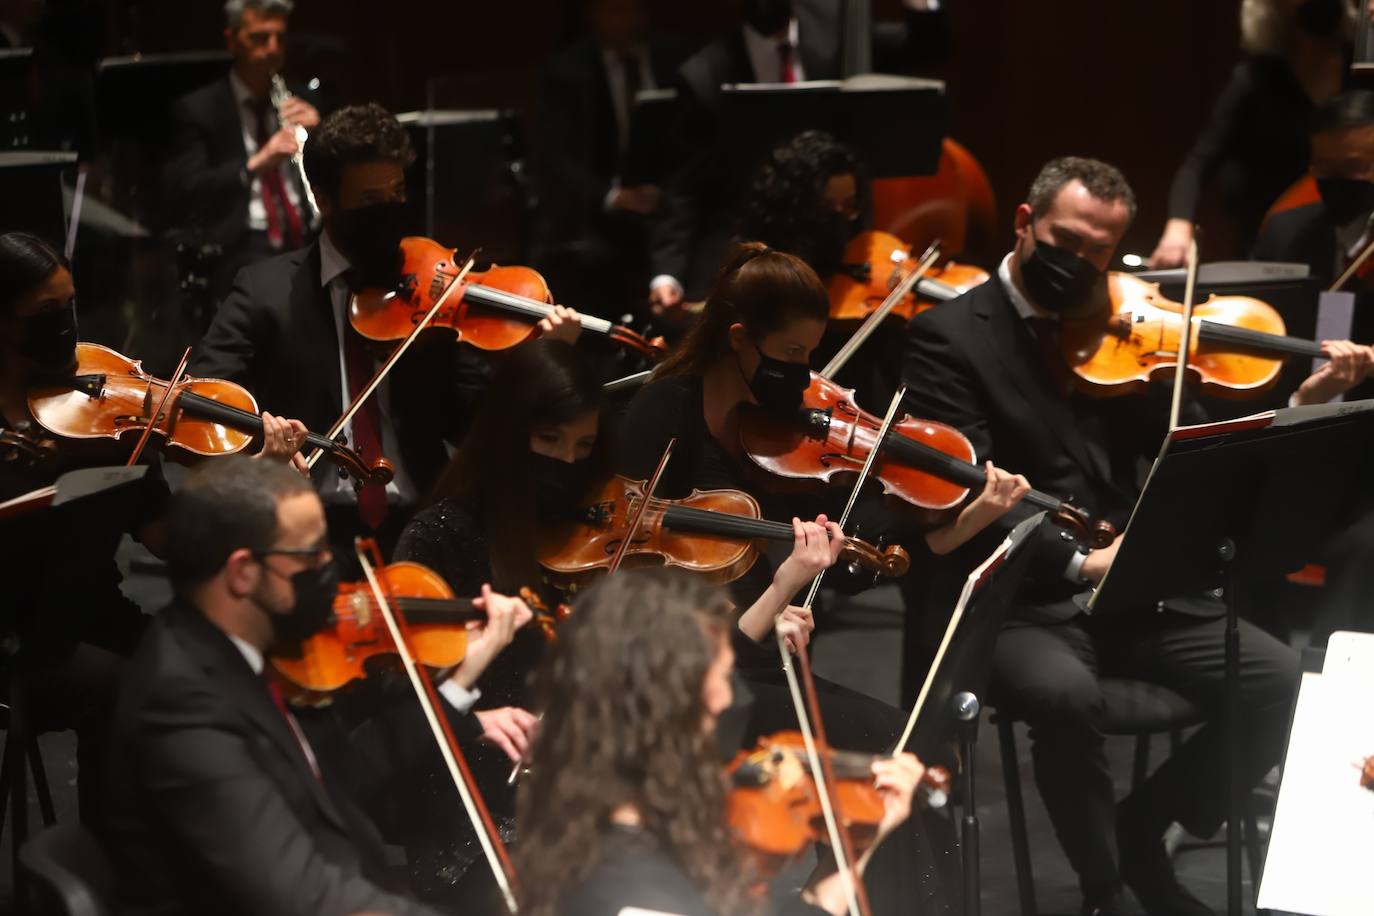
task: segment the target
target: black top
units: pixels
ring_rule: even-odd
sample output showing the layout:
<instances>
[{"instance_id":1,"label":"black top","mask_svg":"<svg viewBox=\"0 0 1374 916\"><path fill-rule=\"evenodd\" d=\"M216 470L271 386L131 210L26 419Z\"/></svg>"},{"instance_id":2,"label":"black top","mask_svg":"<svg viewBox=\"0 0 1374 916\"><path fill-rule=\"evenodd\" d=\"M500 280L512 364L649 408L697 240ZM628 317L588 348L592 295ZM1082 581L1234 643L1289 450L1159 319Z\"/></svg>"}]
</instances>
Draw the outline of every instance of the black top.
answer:
<instances>
[{"instance_id":1,"label":"black top","mask_svg":"<svg viewBox=\"0 0 1374 916\"><path fill-rule=\"evenodd\" d=\"M600 854L597 864L584 882L567 896L558 911L561 916L614 916L629 907L683 916L716 916L701 891L676 859L649 832L629 827L608 827L599 835ZM794 897L783 906L772 911L788 914L820 914L825 912Z\"/></svg>"},{"instance_id":2,"label":"black top","mask_svg":"<svg viewBox=\"0 0 1374 916\"><path fill-rule=\"evenodd\" d=\"M1194 219L1204 185L1216 180L1228 212L1237 220L1242 251L1249 246L1268 207L1306 172L1310 157L1309 126L1315 106L1285 59L1259 54L1239 63L1216 103L1211 119L1176 173L1169 193L1168 210L1170 218Z\"/></svg>"}]
</instances>

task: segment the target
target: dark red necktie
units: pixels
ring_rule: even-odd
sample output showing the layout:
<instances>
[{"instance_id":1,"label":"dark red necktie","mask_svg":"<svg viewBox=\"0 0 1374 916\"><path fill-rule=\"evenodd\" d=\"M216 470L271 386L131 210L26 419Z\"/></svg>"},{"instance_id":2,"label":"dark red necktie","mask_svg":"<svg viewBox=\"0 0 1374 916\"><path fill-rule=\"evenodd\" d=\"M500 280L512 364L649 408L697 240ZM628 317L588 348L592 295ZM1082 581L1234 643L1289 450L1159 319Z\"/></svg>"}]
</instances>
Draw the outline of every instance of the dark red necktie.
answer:
<instances>
[{"instance_id":1,"label":"dark red necktie","mask_svg":"<svg viewBox=\"0 0 1374 916\"><path fill-rule=\"evenodd\" d=\"M796 83L796 74L793 62L793 48L790 42L782 42L778 47L780 64L781 82L786 83Z\"/></svg>"},{"instance_id":2,"label":"dark red necktie","mask_svg":"<svg viewBox=\"0 0 1374 916\"><path fill-rule=\"evenodd\" d=\"M280 686L276 680L264 675L264 683L273 702L294 737L307 764L317 780L323 784L322 778L315 761L307 746L304 736L285 702Z\"/></svg>"},{"instance_id":3,"label":"dark red necktie","mask_svg":"<svg viewBox=\"0 0 1374 916\"><path fill-rule=\"evenodd\" d=\"M352 440L350 444L366 464L371 465L382 456L380 414L375 391L352 417ZM354 399L372 379L374 362L369 354L364 340L345 317L343 324L345 362L350 400ZM387 514L387 498L384 484L368 482L357 491L359 514L364 523L375 532L379 528Z\"/></svg>"},{"instance_id":4,"label":"dark red necktie","mask_svg":"<svg viewBox=\"0 0 1374 916\"><path fill-rule=\"evenodd\" d=\"M267 233L269 244L275 249L281 249L287 242L291 249L299 248L303 243L302 223L299 212L290 200L279 168L272 168L258 175L267 217ZM256 117L256 141L260 149L270 140L266 100L259 102L250 100L246 103L253 109ZM283 220L286 224L283 232Z\"/></svg>"}]
</instances>

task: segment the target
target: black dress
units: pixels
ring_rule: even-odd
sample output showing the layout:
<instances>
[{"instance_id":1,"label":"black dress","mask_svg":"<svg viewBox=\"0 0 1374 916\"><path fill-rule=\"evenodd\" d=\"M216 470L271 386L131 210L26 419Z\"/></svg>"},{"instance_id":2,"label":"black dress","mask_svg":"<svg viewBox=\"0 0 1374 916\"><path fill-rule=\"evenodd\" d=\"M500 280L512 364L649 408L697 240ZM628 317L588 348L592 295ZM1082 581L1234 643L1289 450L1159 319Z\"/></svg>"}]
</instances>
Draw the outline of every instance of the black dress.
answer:
<instances>
[{"instance_id":1,"label":"black dress","mask_svg":"<svg viewBox=\"0 0 1374 916\"><path fill-rule=\"evenodd\" d=\"M748 473L713 436L705 420L701 378L685 376L652 381L634 396L623 419L615 463L617 472L637 480L649 477L672 436L678 439L657 493L675 499L695 489L728 488L749 491L759 502L766 518L812 517L837 496L837 489L820 495L778 494L752 484ZM953 834L946 817L931 812L910 820L915 829L898 830L875 854L867 879L876 913L952 913L954 902L947 898L958 886L953 874L939 875L939 866L952 865ZM869 696L818 677L815 681L828 738L834 747L876 753L890 752L906 722L902 712ZM737 670L753 697L744 742L749 747L758 737L798 726L775 646L755 644L736 629ZM749 607L771 580L771 571L762 557L748 580L739 580L733 589L738 606Z\"/></svg>"}]
</instances>

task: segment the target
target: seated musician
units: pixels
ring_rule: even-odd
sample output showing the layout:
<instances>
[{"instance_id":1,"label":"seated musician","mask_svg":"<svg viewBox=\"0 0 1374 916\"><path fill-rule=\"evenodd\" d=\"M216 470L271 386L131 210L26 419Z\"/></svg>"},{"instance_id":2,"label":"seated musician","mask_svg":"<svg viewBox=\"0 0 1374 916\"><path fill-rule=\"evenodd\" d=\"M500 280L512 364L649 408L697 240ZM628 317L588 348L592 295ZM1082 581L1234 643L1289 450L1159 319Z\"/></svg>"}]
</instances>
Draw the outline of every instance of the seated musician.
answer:
<instances>
[{"instance_id":1,"label":"seated musician","mask_svg":"<svg viewBox=\"0 0 1374 916\"><path fill-rule=\"evenodd\" d=\"M305 478L277 464L232 457L197 467L173 497L167 520L167 558L177 597L151 624L124 677L112 741L106 845L118 878L118 895L124 912L268 913L293 914L384 912L393 914L433 912L385 888L375 828L336 786L335 774L282 701L280 689L265 668L265 656L299 642L327 626L338 580L321 502ZM458 718L472 702L471 689L495 645L471 652L440 689L449 717ZM530 617L520 600L489 594L485 603L493 639L508 639L512 625ZM396 756L410 761L420 752L408 748Z\"/></svg>"},{"instance_id":2,"label":"seated musician","mask_svg":"<svg viewBox=\"0 0 1374 916\"><path fill-rule=\"evenodd\" d=\"M228 0L224 4L226 46L233 58L229 74L179 99L172 108L171 153L167 168L169 216L192 244L214 244L222 249L211 278L211 293L216 302L226 294L237 271L244 266L305 245L313 233L311 205L292 158L299 150L294 125L313 131L321 119L304 86L291 86L293 94L278 113L271 100L272 78L285 67L289 17L295 4L289 0Z\"/></svg>"},{"instance_id":3,"label":"seated musician","mask_svg":"<svg viewBox=\"0 0 1374 916\"><path fill-rule=\"evenodd\" d=\"M97 823L101 813L100 788L113 699L124 658L133 652L146 618L123 592L115 552L126 532L156 551L161 540L159 521L167 491L154 457L154 469L140 482L48 509L0 521L5 544L6 613L0 627L21 646L19 656L6 659L6 673L16 688L27 687L29 723L36 732L70 728L76 730L80 813L84 823ZM31 415L27 399L30 388L69 379L77 365L76 291L69 266L61 252L36 236L21 232L0 234L0 428L47 436ZM60 474L85 466L123 462L134 437L127 437L117 456L90 442L55 441L57 457L47 462L27 463L22 456L0 462L0 502L52 485ZM266 414L264 456L286 461L300 425Z\"/></svg>"},{"instance_id":4,"label":"seated musician","mask_svg":"<svg viewBox=\"0 0 1374 916\"><path fill-rule=\"evenodd\" d=\"M1069 534L1047 528L1030 577L997 644L993 661L995 700L1030 723L1036 780L1061 844L1080 880L1084 914L1123 914L1123 880L1151 914L1205 914L1210 910L1177 881L1161 836L1172 821L1201 837L1213 834L1225 815L1225 736L1216 717L1196 733L1141 787L1116 806L1100 728L1104 702L1098 676L1119 675L1156 682L1180 693L1214 716L1222 708L1224 606L1203 596L1180 597L1130 616L1101 621L1083 613L1074 598L1102 579L1120 543L1092 551ZM1167 423L1168 391L1094 400L1068 386L1056 343L1059 318L1088 314L1103 303L1105 271L1136 210L1133 193L1118 169L1094 160L1066 157L1046 164L1015 214L1016 244L992 282L916 316L909 325L905 372L912 414L953 424L970 438L979 456L1025 473L1038 489L1071 501L1122 529L1139 491L1135 462L1155 456ZM1246 787L1266 773L1281 752L1298 670L1296 654L1265 632L1241 620L1240 680ZM1369 348L1327 348L1336 360L1296 392L1299 403L1328 398L1371 369Z\"/></svg>"},{"instance_id":5,"label":"seated musician","mask_svg":"<svg viewBox=\"0 0 1374 916\"><path fill-rule=\"evenodd\" d=\"M716 734L717 718L732 704L733 612L724 594L679 571L630 571L600 583L580 598L574 618L565 628L542 680L545 718L520 800L521 843L516 850L516 870L521 876L522 912L534 916L596 916L621 912L626 907L693 916L768 912L756 894L751 855L731 842ZM907 817L924 767L909 753L873 763L874 775L886 809L878 830L879 842ZM787 912L848 913L841 875L831 870L785 907ZM860 878L865 860L853 866Z\"/></svg>"},{"instance_id":6,"label":"seated musician","mask_svg":"<svg viewBox=\"0 0 1374 916\"><path fill-rule=\"evenodd\" d=\"M607 435L602 433L602 389L593 365L581 351L557 338L527 342L511 351L493 376L492 385L467 438L439 479L430 505L418 513L403 532L394 557L419 562L437 571L459 595L475 595L485 582L510 593L532 586L551 607L572 596L545 582L534 540L543 526L566 517L608 474ZM544 654L545 640L534 630L525 630L491 667L482 682L481 716L486 744L496 744L505 754L474 749L469 760L496 815L513 814L513 799L506 783L512 761L524 757L535 728L526 681ZM771 639L774 618L781 613L798 624L804 642L811 632L811 617L786 602L818 572L833 563L840 547L838 538L826 545L823 520L796 524L804 535L758 599L741 614L735 636L742 641ZM447 813L445 786L432 780L412 833L425 832L411 845L416 858L438 859L442 869L416 863L417 880L432 884L436 874L448 881L473 861L476 851Z\"/></svg>"},{"instance_id":7,"label":"seated musician","mask_svg":"<svg viewBox=\"0 0 1374 916\"><path fill-rule=\"evenodd\" d=\"M344 108L329 115L306 142L306 166L323 218L323 230L313 244L242 270L192 359L191 374L233 380L318 433L327 433L352 399L369 381L394 343L377 350L369 345L348 321L349 292L364 287L390 287L395 281L398 245L407 232L405 170L415 157L408 135L392 114L374 104ZM330 532L337 545L349 545L356 534L372 533L389 549L419 495L426 493L447 458L445 442L458 442L475 396L484 387L485 369L449 332L436 329L419 338L344 429L348 443L367 460L383 455L396 467L393 481L356 488L323 461L315 465L315 479L330 519ZM544 326L572 336L579 329L571 311L560 309Z\"/></svg>"}]
</instances>

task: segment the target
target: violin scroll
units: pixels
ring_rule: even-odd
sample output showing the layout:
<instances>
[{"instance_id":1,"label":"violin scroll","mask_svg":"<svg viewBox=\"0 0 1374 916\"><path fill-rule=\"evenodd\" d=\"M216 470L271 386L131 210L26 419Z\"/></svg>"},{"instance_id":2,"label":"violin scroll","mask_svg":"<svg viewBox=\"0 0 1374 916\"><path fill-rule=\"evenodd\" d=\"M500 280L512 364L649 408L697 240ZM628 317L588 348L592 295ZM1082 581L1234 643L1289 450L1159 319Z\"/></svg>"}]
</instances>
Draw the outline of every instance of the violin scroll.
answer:
<instances>
[{"instance_id":1,"label":"violin scroll","mask_svg":"<svg viewBox=\"0 0 1374 916\"><path fill-rule=\"evenodd\" d=\"M349 475L359 484L376 484L384 486L394 479L394 465L384 457L379 457L369 464L355 451L346 445L342 436L337 439L332 441L327 451L329 459L342 471Z\"/></svg>"},{"instance_id":2,"label":"violin scroll","mask_svg":"<svg viewBox=\"0 0 1374 916\"><path fill-rule=\"evenodd\" d=\"M36 435L31 428L31 424L23 423L12 429L0 429L0 463L9 463L30 468L40 467L48 464L56 458L57 453L56 444L52 439Z\"/></svg>"},{"instance_id":3,"label":"violin scroll","mask_svg":"<svg viewBox=\"0 0 1374 916\"><path fill-rule=\"evenodd\" d=\"M867 570L877 576L895 578L905 575L909 568L910 558L906 550L899 545L886 546L874 545L855 537L847 537L840 558L848 562L851 572L856 572L860 569Z\"/></svg>"},{"instance_id":4,"label":"violin scroll","mask_svg":"<svg viewBox=\"0 0 1374 916\"><path fill-rule=\"evenodd\" d=\"M1113 525L1104 519L1095 520L1083 509L1064 502L1058 508L1054 516L1054 521L1063 527L1071 530L1094 549L1102 549L1111 545L1118 533Z\"/></svg>"}]
</instances>

